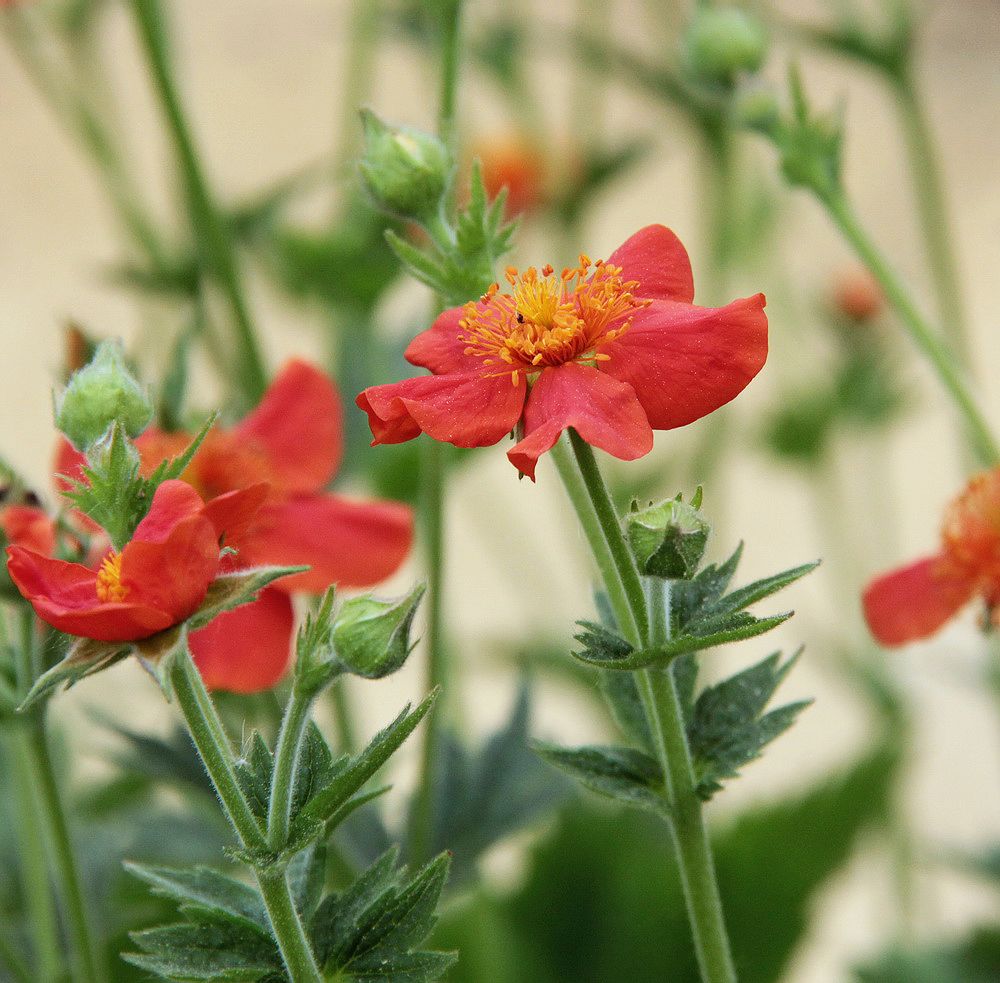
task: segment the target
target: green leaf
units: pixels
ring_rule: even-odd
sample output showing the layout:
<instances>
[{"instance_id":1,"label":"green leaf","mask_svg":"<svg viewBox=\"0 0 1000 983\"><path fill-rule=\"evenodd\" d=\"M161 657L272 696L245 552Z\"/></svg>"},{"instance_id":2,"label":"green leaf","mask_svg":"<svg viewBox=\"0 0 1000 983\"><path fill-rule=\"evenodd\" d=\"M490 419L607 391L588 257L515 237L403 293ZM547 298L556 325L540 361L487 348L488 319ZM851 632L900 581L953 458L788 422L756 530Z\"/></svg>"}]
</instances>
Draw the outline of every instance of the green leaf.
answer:
<instances>
[{"instance_id":1,"label":"green leaf","mask_svg":"<svg viewBox=\"0 0 1000 983\"><path fill-rule=\"evenodd\" d=\"M775 653L753 666L713 686L707 687L698 697L686 726L699 797L706 801L721 789L723 780L737 777L742 767L760 756L763 748L791 726L799 714L812 701L798 701L764 714L764 708L796 660L796 656L780 664L780 653Z\"/></svg>"},{"instance_id":2,"label":"green leaf","mask_svg":"<svg viewBox=\"0 0 1000 983\"><path fill-rule=\"evenodd\" d=\"M571 749L536 741L533 745L539 754L553 765L568 773L595 792L633 805L640 805L662 812L667 808L663 793L663 774L658 764L650 755L628 747L588 746Z\"/></svg>"},{"instance_id":3,"label":"green leaf","mask_svg":"<svg viewBox=\"0 0 1000 983\"><path fill-rule=\"evenodd\" d=\"M523 683L508 722L477 748L467 747L457 735L444 730L439 736L441 747L432 781L432 826L428 853L447 849L453 860L450 883L455 886L474 876L477 859L494 844L505 837L524 828L555 807L567 794L571 785L534 754L529 744L530 698L528 686Z\"/></svg>"},{"instance_id":4,"label":"green leaf","mask_svg":"<svg viewBox=\"0 0 1000 983\"><path fill-rule=\"evenodd\" d=\"M253 601L261 590L280 578L308 570L306 566L266 566L240 570L236 572L219 575L210 585L205 598L187 623L192 631L204 626L220 614Z\"/></svg>"},{"instance_id":5,"label":"green leaf","mask_svg":"<svg viewBox=\"0 0 1000 983\"><path fill-rule=\"evenodd\" d=\"M310 926L318 961L328 976L340 972L335 978L351 980L397 980L430 981L437 980L454 960L449 954L414 951L428 935L436 920L435 911L448 874L449 859L446 853L435 858L403 884L396 866L398 854L395 848L387 852L342 893L329 896L320 905Z\"/></svg>"},{"instance_id":6,"label":"green leaf","mask_svg":"<svg viewBox=\"0 0 1000 983\"><path fill-rule=\"evenodd\" d=\"M270 925L264 903L257 889L207 867L177 868L154 866L125 862L126 869L150 885L155 894L177 900L182 910L191 905L208 912L222 921L231 920L246 929L255 929L266 939L270 938Z\"/></svg>"},{"instance_id":7,"label":"green leaf","mask_svg":"<svg viewBox=\"0 0 1000 983\"><path fill-rule=\"evenodd\" d=\"M333 817L341 808L385 763L402 744L429 711L437 695L436 689L412 711L408 704L391 724L376 735L365 749L352 759L343 761L324 788L317 790L302 807L299 814L305 820L317 820L325 822Z\"/></svg>"},{"instance_id":8,"label":"green leaf","mask_svg":"<svg viewBox=\"0 0 1000 983\"><path fill-rule=\"evenodd\" d=\"M251 735L235 765L237 779L252 811L260 819L266 819L268 814L271 786L274 764L273 756L260 732L254 731Z\"/></svg>"},{"instance_id":9,"label":"green leaf","mask_svg":"<svg viewBox=\"0 0 1000 983\"><path fill-rule=\"evenodd\" d=\"M913 951L894 949L872 962L855 970L855 977L858 983L994 983L1000 976L1000 929L992 925L977 928L958 942L933 945Z\"/></svg>"}]
</instances>

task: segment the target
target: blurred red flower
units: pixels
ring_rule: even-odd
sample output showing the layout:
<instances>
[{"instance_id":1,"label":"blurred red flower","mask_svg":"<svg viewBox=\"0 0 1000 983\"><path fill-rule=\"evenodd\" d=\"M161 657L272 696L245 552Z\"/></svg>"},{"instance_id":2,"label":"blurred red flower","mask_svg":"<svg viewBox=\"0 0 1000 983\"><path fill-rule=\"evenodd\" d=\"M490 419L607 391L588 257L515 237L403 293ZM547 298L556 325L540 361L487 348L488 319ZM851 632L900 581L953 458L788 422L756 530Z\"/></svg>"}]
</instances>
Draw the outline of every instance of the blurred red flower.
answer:
<instances>
[{"instance_id":1,"label":"blurred red flower","mask_svg":"<svg viewBox=\"0 0 1000 983\"><path fill-rule=\"evenodd\" d=\"M693 277L687 253L675 234L660 224L641 228L603 263L581 256L579 266L556 275L551 268L506 271L511 293L500 294L497 284L479 301L446 311L410 344L405 355L412 364L429 369L433 374L367 389L357 397L357 405L367 413L375 444L404 442L421 434L462 447L493 445L513 430L524 434L507 456L521 472L533 478L537 459L554 445L562 431L572 426L585 441L625 461L640 458L652 448L652 430L678 428L709 414L737 396L763 366L767 353L767 324L762 293L716 309L693 306Z\"/></svg>"},{"instance_id":2,"label":"blurred red flower","mask_svg":"<svg viewBox=\"0 0 1000 983\"><path fill-rule=\"evenodd\" d=\"M111 551L104 558L98 569L51 558L49 544L36 536L36 545L49 545L49 549L40 552L25 545L8 546L8 572L21 594L31 603L38 617L58 630L81 637L112 642L140 640L185 620L197 610L220 566L219 541L230 526L244 523L262 502L264 488L258 486L224 496L208 506L191 486L178 479L164 482L157 488L149 511L120 553Z\"/></svg>"},{"instance_id":3,"label":"blurred red flower","mask_svg":"<svg viewBox=\"0 0 1000 983\"><path fill-rule=\"evenodd\" d=\"M55 525L51 518L39 507L28 505L11 505L0 509L0 528L8 544L24 547L45 556L49 556L55 551Z\"/></svg>"},{"instance_id":4,"label":"blurred red flower","mask_svg":"<svg viewBox=\"0 0 1000 983\"><path fill-rule=\"evenodd\" d=\"M480 160L482 180L488 196L492 201L505 187L507 191L505 214L510 217L533 211L543 204L546 196L544 184L546 175L545 158L536 145L527 138L517 135L482 140L474 147L473 156Z\"/></svg>"},{"instance_id":5,"label":"blurred red flower","mask_svg":"<svg viewBox=\"0 0 1000 983\"><path fill-rule=\"evenodd\" d=\"M963 492L946 511L940 552L873 579L863 593L864 614L873 635L882 645L895 646L931 636L973 598L979 595L985 602L995 623L1000 623L997 606L1000 602L1000 468L974 477Z\"/></svg>"},{"instance_id":6,"label":"blurred red flower","mask_svg":"<svg viewBox=\"0 0 1000 983\"><path fill-rule=\"evenodd\" d=\"M191 649L207 687L250 693L271 687L282 677L290 658L294 622L290 592L322 593L330 584L364 588L384 580L398 568L410 551L413 532L412 510L398 502L355 501L323 491L336 472L342 453L342 408L334 386L322 372L302 360L293 360L279 373L256 408L232 429L216 428L210 432L182 477L211 504L218 496L260 482L269 490L262 507L238 528L230 527L225 543L238 553L224 562L229 568L265 565L310 565L310 571L283 579L262 592L257 601L225 613L190 637ZM163 460L181 453L193 435L152 428L136 440L144 473L151 473ZM64 443L57 463L59 472L77 476L83 457Z\"/></svg>"}]
</instances>

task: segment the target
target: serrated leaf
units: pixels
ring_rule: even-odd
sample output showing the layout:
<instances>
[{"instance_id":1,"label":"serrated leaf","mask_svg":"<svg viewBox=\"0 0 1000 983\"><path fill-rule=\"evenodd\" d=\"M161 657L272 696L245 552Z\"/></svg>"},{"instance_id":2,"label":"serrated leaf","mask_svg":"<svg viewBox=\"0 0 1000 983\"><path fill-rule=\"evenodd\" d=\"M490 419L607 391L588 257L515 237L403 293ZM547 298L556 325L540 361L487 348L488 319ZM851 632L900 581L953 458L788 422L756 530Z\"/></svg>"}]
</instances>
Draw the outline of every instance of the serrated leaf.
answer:
<instances>
[{"instance_id":1,"label":"serrated leaf","mask_svg":"<svg viewBox=\"0 0 1000 983\"><path fill-rule=\"evenodd\" d=\"M256 889L210 868L199 866L188 868L174 868L125 862L125 868L135 876L149 884L155 894L174 899L182 906L193 904L218 916L221 920L234 919L246 927L260 932L265 939L270 939L270 925L263 900Z\"/></svg>"},{"instance_id":2,"label":"serrated leaf","mask_svg":"<svg viewBox=\"0 0 1000 983\"><path fill-rule=\"evenodd\" d=\"M259 732L254 731L245 745L241 757L235 762L235 770L238 781L251 809L259 819L267 819L274 762L273 755Z\"/></svg>"},{"instance_id":3,"label":"serrated leaf","mask_svg":"<svg viewBox=\"0 0 1000 983\"><path fill-rule=\"evenodd\" d=\"M130 655L131 643L112 643L80 638L72 644L65 658L37 678L18 708L18 712L24 712L61 685L70 688L82 679L111 666Z\"/></svg>"},{"instance_id":4,"label":"serrated leaf","mask_svg":"<svg viewBox=\"0 0 1000 983\"><path fill-rule=\"evenodd\" d=\"M420 952L398 955L389 958L375 957L365 957L352 964L349 978L362 983L432 983L440 978L457 960L457 954L440 952Z\"/></svg>"},{"instance_id":5,"label":"serrated leaf","mask_svg":"<svg viewBox=\"0 0 1000 983\"><path fill-rule=\"evenodd\" d=\"M327 821L376 773L402 744L429 711L437 695L435 690L419 704L417 708L411 711L408 705L391 724L376 735L366 748L337 771L325 788L318 790L300 810L300 815L308 820Z\"/></svg>"},{"instance_id":6,"label":"serrated leaf","mask_svg":"<svg viewBox=\"0 0 1000 983\"><path fill-rule=\"evenodd\" d=\"M711 613L716 615L739 611L779 591L814 570L819 565L819 561L813 561L761 579L727 594L716 604L712 606Z\"/></svg>"},{"instance_id":7,"label":"serrated leaf","mask_svg":"<svg viewBox=\"0 0 1000 983\"><path fill-rule=\"evenodd\" d=\"M304 805L320 791L328 785L338 770L342 770L347 760L346 755L336 761L321 731L314 721L310 721L307 725L300 752L295 777L290 816L292 820L296 818Z\"/></svg>"},{"instance_id":8,"label":"serrated leaf","mask_svg":"<svg viewBox=\"0 0 1000 983\"><path fill-rule=\"evenodd\" d=\"M658 764L651 756L633 748L608 746L587 746L575 748L565 748L542 742L534 742L535 749L547 761L571 775L595 792L633 805L640 805L662 812L667 808L663 793L664 785L662 772Z\"/></svg>"},{"instance_id":9,"label":"serrated leaf","mask_svg":"<svg viewBox=\"0 0 1000 983\"><path fill-rule=\"evenodd\" d=\"M705 801L721 789L723 780L736 777L743 766L759 757L764 747L791 726L799 714L811 701L801 701L783 706L765 714L761 713L798 656L780 664L780 653L776 653L747 669L713 686L708 687L699 695L687 724L688 739L699 795Z\"/></svg>"},{"instance_id":10,"label":"serrated leaf","mask_svg":"<svg viewBox=\"0 0 1000 983\"><path fill-rule=\"evenodd\" d=\"M391 229L386 229L385 234L386 240L398 260L414 278L428 286L436 292L441 293L444 288L447 274L441 261L431 257L418 247L404 239Z\"/></svg>"},{"instance_id":11,"label":"serrated leaf","mask_svg":"<svg viewBox=\"0 0 1000 983\"><path fill-rule=\"evenodd\" d=\"M305 922L309 922L319 905L325 884L327 852L326 847L323 843L317 843L295 855L288 864L287 877L297 911Z\"/></svg>"},{"instance_id":12,"label":"serrated leaf","mask_svg":"<svg viewBox=\"0 0 1000 983\"><path fill-rule=\"evenodd\" d=\"M193 631L206 625L221 613L251 602L256 598L258 592L280 578L309 570L307 566L263 566L220 575L213 580L200 606L187 622L189 629Z\"/></svg>"},{"instance_id":13,"label":"serrated leaf","mask_svg":"<svg viewBox=\"0 0 1000 983\"><path fill-rule=\"evenodd\" d=\"M257 931L239 927L231 920L199 915L197 922L175 924L134 933L131 938L144 953L123 953L122 958L131 964L173 980L186 981L255 981L282 968L281 957L273 941L262 937Z\"/></svg>"}]
</instances>

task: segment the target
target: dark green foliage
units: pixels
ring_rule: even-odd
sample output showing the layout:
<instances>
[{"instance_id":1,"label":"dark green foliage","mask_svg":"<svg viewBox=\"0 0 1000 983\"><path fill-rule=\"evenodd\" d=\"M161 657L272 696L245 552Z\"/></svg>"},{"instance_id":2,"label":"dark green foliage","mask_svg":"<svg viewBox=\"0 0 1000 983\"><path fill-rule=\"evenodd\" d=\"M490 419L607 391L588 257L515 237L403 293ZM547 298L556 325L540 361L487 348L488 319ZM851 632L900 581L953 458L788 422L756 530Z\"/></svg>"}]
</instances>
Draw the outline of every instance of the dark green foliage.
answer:
<instances>
[{"instance_id":1,"label":"dark green foliage","mask_svg":"<svg viewBox=\"0 0 1000 983\"><path fill-rule=\"evenodd\" d=\"M397 852L391 849L342 892L325 897L312 919L310 929L318 962L326 973L344 981L383 980L389 983L428 983L441 977L455 957L448 953L414 951L427 937L436 921L435 910L448 874L449 858L444 854L431 861L407 881L396 868Z\"/></svg>"},{"instance_id":2,"label":"dark green foliage","mask_svg":"<svg viewBox=\"0 0 1000 983\"><path fill-rule=\"evenodd\" d=\"M459 948L461 958L447 978L453 983L523 983L604 983L627 980L631 983L695 983L699 980L676 865L661 823L642 811L601 809L584 799L565 810L558 832L534 850L528 880L508 898L481 896L446 917L434 938L438 945ZM848 860L860 833L883 816L898 758L894 747L880 746L842 773L822 780L805 793L754 808L712 835L722 897L741 983L778 983L804 933L815 894Z\"/></svg>"},{"instance_id":3,"label":"dark green foliage","mask_svg":"<svg viewBox=\"0 0 1000 983\"><path fill-rule=\"evenodd\" d=\"M977 929L960 941L913 951L892 950L873 962L855 970L855 979L860 983L995 983L1000 977L1000 931L994 925Z\"/></svg>"},{"instance_id":4,"label":"dark green foliage","mask_svg":"<svg viewBox=\"0 0 1000 983\"><path fill-rule=\"evenodd\" d=\"M795 656L782 664L778 652L749 668L701 692L688 714L687 731L698 794L705 801L722 788L722 780L738 777L740 768L759 757L764 747L790 727L800 713L811 701L800 701L782 706L767 713L762 712L796 660Z\"/></svg>"},{"instance_id":5,"label":"dark green foliage","mask_svg":"<svg viewBox=\"0 0 1000 983\"><path fill-rule=\"evenodd\" d=\"M447 849L452 857L451 885L457 886L474 876L477 861L489 848L506 836L523 829L554 808L569 792L569 784L538 758L529 745L530 695L526 684L521 687L508 724L489 736L479 749L470 749L454 734L443 732L437 772L434 777L433 820L429 852L438 852Z\"/></svg>"},{"instance_id":6,"label":"dark green foliage","mask_svg":"<svg viewBox=\"0 0 1000 983\"><path fill-rule=\"evenodd\" d=\"M670 591L670 641L654 648L636 649L610 629L591 622L579 622L584 631L575 637L585 647L574 656L588 664L615 670L630 670L666 664L681 655L755 637L767 632L791 617L791 612L760 618L749 613L746 608L786 587L815 568L817 563L804 564L725 594L738 562L742 546L724 564L708 566L689 580L672 581L663 588Z\"/></svg>"},{"instance_id":7,"label":"dark green foliage","mask_svg":"<svg viewBox=\"0 0 1000 983\"><path fill-rule=\"evenodd\" d=\"M632 805L642 805L661 812L666 808L663 796L664 781L662 771L655 760L643 752L628 747L589 746L570 749L536 741L535 747L539 754L552 764L570 774L591 790Z\"/></svg>"}]
</instances>

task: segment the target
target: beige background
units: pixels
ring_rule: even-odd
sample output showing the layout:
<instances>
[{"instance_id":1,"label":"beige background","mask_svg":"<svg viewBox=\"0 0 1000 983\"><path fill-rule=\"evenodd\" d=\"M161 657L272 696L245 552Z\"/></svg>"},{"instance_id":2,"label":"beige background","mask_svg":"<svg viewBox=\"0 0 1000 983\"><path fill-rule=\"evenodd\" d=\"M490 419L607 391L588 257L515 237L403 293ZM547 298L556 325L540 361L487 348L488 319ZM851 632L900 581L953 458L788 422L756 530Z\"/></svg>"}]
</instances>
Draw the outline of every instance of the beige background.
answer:
<instances>
[{"instance_id":1,"label":"beige background","mask_svg":"<svg viewBox=\"0 0 1000 983\"><path fill-rule=\"evenodd\" d=\"M746 539L745 578L824 554L826 568L788 593L800 613L781 633L786 648L806 642L806 656L788 684L788 696L815 695L817 705L711 809L721 818L742 804L801 784L851 756L870 737L864 714L831 668L823 637L842 619L859 632L856 592L837 587L845 574L857 583L871 573L934 548L941 509L961 485L949 410L927 372L911 360L906 371L918 404L893 438L885 462L900 535L875 537L872 569L854 570L840 542L827 546L804 481L756 453L742 453L706 500L724 505L727 519L717 550ZM5 363L0 398L0 451L44 487L52 444L49 393L60 355L60 327L70 315L100 334L145 338L154 354L171 325L166 312L143 310L103 278L120 251L112 220L93 175L37 98L5 47L0 45L0 344ZM325 0L173 0L185 93L216 184L231 194L245 193L326 154L338 126L346 4ZM512 694L512 678L489 663L483 641L542 630L567 639L588 567L550 466L540 466L538 483L519 482L499 449L486 451L450 492L448 523L455 545L448 572L465 593L450 601L452 624L463 644L467 719L483 730L501 717ZM965 289L975 330L982 398L991 418L1000 424L998 312L1000 97L1000 14L993 0L929 5L922 81L943 152ZM920 838L930 850L942 844L973 846L1000 835L1000 751L997 714L977 677L984 655L970 617L931 643L886 656L918 707L919 729L907 799ZM818 208L803 195L785 196L778 263L739 275L735 292L766 291L771 299L772 346L769 366L733 411L738 426L749 427L780 385L819 371L828 352L810 323L812 301L850 259ZM846 97L846 179L866 221L923 301L930 297L892 106L873 79L826 58L812 57L806 75L818 103L831 106ZM640 224L662 220L690 243L698 271L697 164L689 133L676 118L618 88L606 108L609 135L650 134L658 150L626 186L616 186L594 210L582 249L604 256ZM874 843L820 902L813 935L788 978L796 983L836 983L850 959L878 950L892 924L891 893L883 856ZM165 221L171 221L160 130L127 17L116 11L106 43L131 147ZM430 123L432 82L419 56L400 43L386 44L370 102L387 116L418 125ZM103 704L136 725L169 718L141 671L126 664L59 699L59 711L75 722L85 704ZM998 915L993 898L953 876L934 874L921 881L920 918L928 933L948 935L982 914ZM290 352L319 352L318 315L286 306L255 280L254 302L272 366ZM873 448L845 448L835 493L843 522L866 539L885 526L862 489ZM573 699L545 686L537 710L539 733L571 740L593 734L594 723ZM372 728L421 688L415 665L395 680L358 689L365 717ZM555 141L564 139L568 88L563 60L533 62ZM491 89L473 81L461 90L463 126L470 137L506 123ZM660 43L638 3L615 6L615 29L621 42L655 50ZM541 263L552 253L548 232L528 228L518 255ZM420 291L405 290L391 301L386 323L420 308ZM745 650L716 653L726 670L770 649L750 642ZM659 434L656 452L666 457L693 435ZM517 877L516 850L495 862L499 877ZM490 4L472 4L473 19L488 18ZM413 565L396 579L403 586L420 573ZM770 73L781 80L783 52Z\"/></svg>"}]
</instances>

